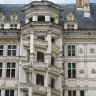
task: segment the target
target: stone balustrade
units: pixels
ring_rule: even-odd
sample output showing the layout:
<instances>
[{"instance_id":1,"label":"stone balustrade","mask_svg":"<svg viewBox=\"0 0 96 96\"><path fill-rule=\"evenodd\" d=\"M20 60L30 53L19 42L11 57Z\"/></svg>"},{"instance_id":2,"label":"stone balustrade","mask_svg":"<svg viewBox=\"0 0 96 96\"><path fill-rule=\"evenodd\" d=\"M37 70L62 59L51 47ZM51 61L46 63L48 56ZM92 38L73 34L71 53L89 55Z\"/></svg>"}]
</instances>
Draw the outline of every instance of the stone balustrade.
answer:
<instances>
[{"instance_id":1,"label":"stone balustrade","mask_svg":"<svg viewBox=\"0 0 96 96\"><path fill-rule=\"evenodd\" d=\"M35 45L39 47L47 47L48 46L48 42L44 40L35 39Z\"/></svg>"},{"instance_id":2,"label":"stone balustrade","mask_svg":"<svg viewBox=\"0 0 96 96\"><path fill-rule=\"evenodd\" d=\"M38 92L36 93L41 92L46 93L47 92L47 88L43 86L39 85L33 85L33 92Z\"/></svg>"}]
</instances>

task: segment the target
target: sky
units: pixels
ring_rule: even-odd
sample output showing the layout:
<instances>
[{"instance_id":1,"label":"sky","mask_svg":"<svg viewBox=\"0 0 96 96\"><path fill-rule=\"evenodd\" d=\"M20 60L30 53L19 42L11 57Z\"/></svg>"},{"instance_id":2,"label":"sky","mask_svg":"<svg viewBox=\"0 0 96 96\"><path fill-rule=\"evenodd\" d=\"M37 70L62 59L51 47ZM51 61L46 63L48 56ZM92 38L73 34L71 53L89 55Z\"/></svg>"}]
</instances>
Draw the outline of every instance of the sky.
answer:
<instances>
[{"instance_id":1,"label":"sky","mask_svg":"<svg viewBox=\"0 0 96 96\"><path fill-rule=\"evenodd\" d=\"M39 0L0 0L0 4L27 4L33 1L41 1ZM77 1L75 0L50 0L48 1L52 1L52 2L61 4L64 3L62 4L66 4L69 3L67 4L71 3L75 3ZM95 2L96 4L96 0L90 0L90 2Z\"/></svg>"}]
</instances>

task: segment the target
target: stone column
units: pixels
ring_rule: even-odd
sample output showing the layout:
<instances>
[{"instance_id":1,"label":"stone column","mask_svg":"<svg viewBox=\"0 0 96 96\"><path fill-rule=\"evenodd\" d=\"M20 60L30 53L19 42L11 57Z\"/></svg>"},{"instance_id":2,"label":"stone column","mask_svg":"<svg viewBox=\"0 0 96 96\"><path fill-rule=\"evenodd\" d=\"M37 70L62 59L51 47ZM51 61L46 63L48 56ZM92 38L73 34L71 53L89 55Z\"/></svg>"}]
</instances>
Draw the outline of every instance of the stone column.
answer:
<instances>
[{"instance_id":1,"label":"stone column","mask_svg":"<svg viewBox=\"0 0 96 96\"><path fill-rule=\"evenodd\" d=\"M32 86L29 86L28 91L28 96L33 96L32 90Z\"/></svg>"}]
</instances>

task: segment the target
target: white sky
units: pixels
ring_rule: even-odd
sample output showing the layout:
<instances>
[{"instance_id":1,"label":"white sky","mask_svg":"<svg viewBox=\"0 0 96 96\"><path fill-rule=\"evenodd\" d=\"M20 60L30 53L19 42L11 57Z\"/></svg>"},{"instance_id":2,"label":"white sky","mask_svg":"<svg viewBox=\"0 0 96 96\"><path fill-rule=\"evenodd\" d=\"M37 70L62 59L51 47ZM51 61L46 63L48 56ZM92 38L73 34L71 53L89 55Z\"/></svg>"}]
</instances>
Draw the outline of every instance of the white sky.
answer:
<instances>
[{"instance_id":1,"label":"white sky","mask_svg":"<svg viewBox=\"0 0 96 96\"><path fill-rule=\"evenodd\" d=\"M0 0L0 4L27 4L33 1L36 1L34 0ZM66 4L67 3L75 3L77 1L75 0L48 0L51 1L55 3L65 4L64 3ZM90 2L96 2L96 0L90 0ZM41 0L36 0L39 1Z\"/></svg>"}]
</instances>

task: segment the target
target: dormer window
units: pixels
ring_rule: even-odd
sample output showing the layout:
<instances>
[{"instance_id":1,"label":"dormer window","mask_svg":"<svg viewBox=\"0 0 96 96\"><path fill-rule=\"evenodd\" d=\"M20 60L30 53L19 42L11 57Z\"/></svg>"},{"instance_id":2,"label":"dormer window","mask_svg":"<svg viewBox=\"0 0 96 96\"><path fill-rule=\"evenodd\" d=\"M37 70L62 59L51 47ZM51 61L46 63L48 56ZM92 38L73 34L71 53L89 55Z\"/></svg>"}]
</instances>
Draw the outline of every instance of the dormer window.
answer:
<instances>
[{"instance_id":1,"label":"dormer window","mask_svg":"<svg viewBox=\"0 0 96 96\"><path fill-rule=\"evenodd\" d=\"M45 16L44 15L40 15L39 17L38 15L38 21L45 21Z\"/></svg>"},{"instance_id":2,"label":"dormer window","mask_svg":"<svg viewBox=\"0 0 96 96\"><path fill-rule=\"evenodd\" d=\"M4 24L1 24L1 29L4 29Z\"/></svg>"},{"instance_id":3,"label":"dormer window","mask_svg":"<svg viewBox=\"0 0 96 96\"><path fill-rule=\"evenodd\" d=\"M11 24L10 27L10 29L17 29L17 24Z\"/></svg>"},{"instance_id":4,"label":"dormer window","mask_svg":"<svg viewBox=\"0 0 96 96\"><path fill-rule=\"evenodd\" d=\"M74 24L68 24L67 27L67 29L74 29Z\"/></svg>"}]
</instances>

